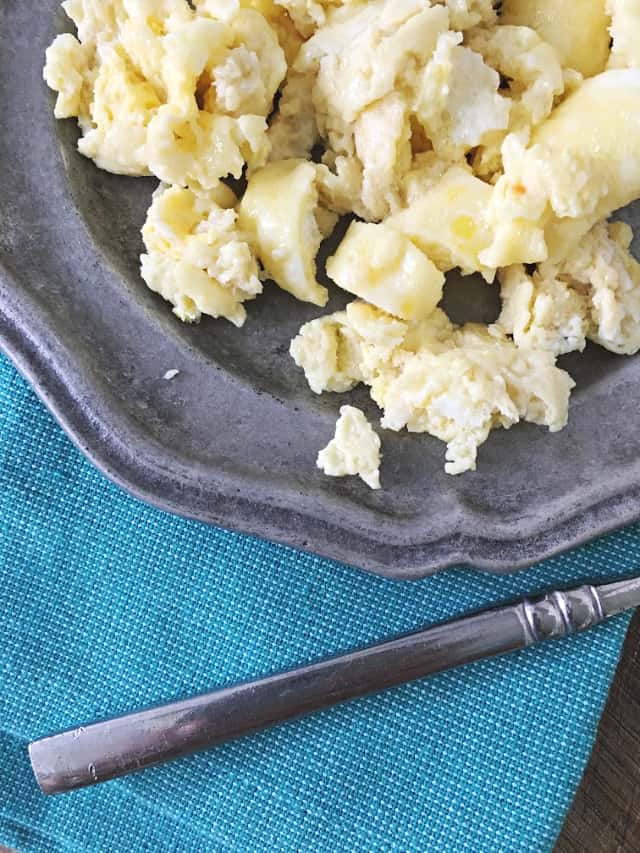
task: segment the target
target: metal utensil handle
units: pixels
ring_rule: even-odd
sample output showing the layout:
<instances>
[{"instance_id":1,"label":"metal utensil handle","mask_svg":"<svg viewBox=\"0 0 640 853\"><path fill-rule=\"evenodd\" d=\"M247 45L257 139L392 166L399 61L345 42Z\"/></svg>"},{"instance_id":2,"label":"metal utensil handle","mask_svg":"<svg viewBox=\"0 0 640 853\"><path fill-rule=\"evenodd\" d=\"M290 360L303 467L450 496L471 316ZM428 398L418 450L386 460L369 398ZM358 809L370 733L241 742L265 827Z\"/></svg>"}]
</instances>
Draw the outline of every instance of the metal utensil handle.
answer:
<instances>
[{"instance_id":1,"label":"metal utensil handle","mask_svg":"<svg viewBox=\"0 0 640 853\"><path fill-rule=\"evenodd\" d=\"M440 624L336 657L177 702L69 730L30 743L29 752L33 769L43 793L53 794L93 784L164 762L311 712L480 659L519 649L540 641L584 630L605 618L595 587L585 586L570 591L551 593Z\"/></svg>"}]
</instances>

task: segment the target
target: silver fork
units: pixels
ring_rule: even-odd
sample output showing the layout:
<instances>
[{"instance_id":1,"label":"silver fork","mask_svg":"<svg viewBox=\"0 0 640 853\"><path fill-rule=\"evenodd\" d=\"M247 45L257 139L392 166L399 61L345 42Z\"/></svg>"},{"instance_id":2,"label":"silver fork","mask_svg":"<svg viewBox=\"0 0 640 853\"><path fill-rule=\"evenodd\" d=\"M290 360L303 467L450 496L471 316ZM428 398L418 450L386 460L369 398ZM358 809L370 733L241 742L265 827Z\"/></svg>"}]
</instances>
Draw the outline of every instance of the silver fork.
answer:
<instances>
[{"instance_id":1,"label":"silver fork","mask_svg":"<svg viewBox=\"0 0 640 853\"><path fill-rule=\"evenodd\" d=\"M39 786L45 794L55 794L101 782L215 746L223 742L340 703L462 665L582 631L640 604L640 576L600 585L587 584L566 590L556 590L460 617L322 661L175 702L78 727L34 741L28 746L31 764Z\"/></svg>"}]
</instances>

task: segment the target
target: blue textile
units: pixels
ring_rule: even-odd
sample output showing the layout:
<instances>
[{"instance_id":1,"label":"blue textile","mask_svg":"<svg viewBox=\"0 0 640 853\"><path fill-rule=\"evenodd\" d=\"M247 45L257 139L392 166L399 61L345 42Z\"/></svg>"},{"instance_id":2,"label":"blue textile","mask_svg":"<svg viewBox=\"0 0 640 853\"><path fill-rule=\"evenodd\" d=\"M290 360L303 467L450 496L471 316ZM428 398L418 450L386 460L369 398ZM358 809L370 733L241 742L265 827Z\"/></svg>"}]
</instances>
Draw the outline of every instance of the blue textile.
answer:
<instances>
[{"instance_id":1,"label":"blue textile","mask_svg":"<svg viewBox=\"0 0 640 853\"><path fill-rule=\"evenodd\" d=\"M0 361L0 844L30 851L198 851L400 851L417 852L550 851L583 770L629 619L623 616L585 635L473 666L343 706L157 769L61 797L46 798L38 792L27 763L28 740L60 728L286 667L546 585L630 571L640 560L640 528L633 527L512 577L494 577L468 571L451 571L417 583L393 583L314 556L167 515L133 500L107 481L78 454L4 357Z\"/></svg>"}]
</instances>

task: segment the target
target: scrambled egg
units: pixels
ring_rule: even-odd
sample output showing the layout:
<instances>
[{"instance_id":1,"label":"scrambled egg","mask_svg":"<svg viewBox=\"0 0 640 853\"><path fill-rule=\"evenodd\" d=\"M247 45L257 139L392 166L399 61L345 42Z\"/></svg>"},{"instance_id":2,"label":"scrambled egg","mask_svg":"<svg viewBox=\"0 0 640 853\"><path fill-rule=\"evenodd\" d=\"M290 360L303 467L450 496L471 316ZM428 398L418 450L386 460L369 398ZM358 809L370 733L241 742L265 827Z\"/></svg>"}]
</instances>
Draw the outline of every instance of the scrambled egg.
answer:
<instances>
[{"instance_id":1,"label":"scrambled egg","mask_svg":"<svg viewBox=\"0 0 640 853\"><path fill-rule=\"evenodd\" d=\"M606 71L585 81L578 89L571 93L533 133L529 145L514 133L503 144L504 173L496 183L489 210L489 220L494 233L493 245L479 256L486 265L497 267L561 259L594 224L640 196L640 112L637 108L640 97L640 68ZM624 117L623 129L618 126L620 117Z\"/></svg>"},{"instance_id":2,"label":"scrambled egg","mask_svg":"<svg viewBox=\"0 0 640 853\"><path fill-rule=\"evenodd\" d=\"M274 162L287 159L308 158L319 137L312 99L313 77L290 70L283 86L277 112L272 121L268 131L269 147L269 160Z\"/></svg>"},{"instance_id":3,"label":"scrambled egg","mask_svg":"<svg viewBox=\"0 0 640 853\"><path fill-rule=\"evenodd\" d=\"M640 350L640 265L629 253L632 236L631 228L621 221L608 224L597 224L559 264L543 263L530 277L520 265L505 269L500 276L503 307L498 323L513 339L518 347L549 350L557 354L584 349L587 338L616 353L631 355Z\"/></svg>"},{"instance_id":4,"label":"scrambled egg","mask_svg":"<svg viewBox=\"0 0 640 853\"><path fill-rule=\"evenodd\" d=\"M475 469L478 449L494 427L509 428L521 419L548 426L552 432L566 425L569 396L573 383L569 375L555 365L555 355L549 351L519 348L496 326L486 328L472 324L462 327L452 325L438 308L423 322L406 323L363 302L353 302L345 311L311 321L304 326L291 346L291 353L315 392L347 390L362 381L369 386L372 398L383 410L382 427L396 431L406 427L410 432L426 432L447 443L445 471L452 474Z\"/></svg>"},{"instance_id":5,"label":"scrambled egg","mask_svg":"<svg viewBox=\"0 0 640 853\"><path fill-rule=\"evenodd\" d=\"M565 79L562 67L553 48L547 43L530 27L505 25L489 30L478 30L471 33L468 43L473 50L478 52L491 67L496 69L508 84L505 90L510 105L508 127L500 133L496 130L485 136L484 142L473 155L473 168L480 177L491 179L501 170L501 146L507 132L527 134L550 114L556 99L565 91Z\"/></svg>"},{"instance_id":6,"label":"scrambled egg","mask_svg":"<svg viewBox=\"0 0 640 853\"><path fill-rule=\"evenodd\" d=\"M379 470L381 455L380 450L381 444L380 439L367 420L362 411L354 407L346 405L340 408L340 416L336 424L335 436L324 449L319 452L316 465L329 476L338 477L357 474L371 489L380 489L380 477Z\"/></svg>"},{"instance_id":7,"label":"scrambled egg","mask_svg":"<svg viewBox=\"0 0 640 853\"><path fill-rule=\"evenodd\" d=\"M262 290L257 264L247 242L247 238L236 226L235 196L225 185L221 184L207 193L196 194L188 188L161 185L155 193L142 232L146 253L141 256L141 275L149 287L173 304L175 314L185 322L198 321L202 314L225 318L238 327L244 324L246 313L243 302L255 298Z\"/></svg>"},{"instance_id":8,"label":"scrambled egg","mask_svg":"<svg viewBox=\"0 0 640 853\"><path fill-rule=\"evenodd\" d=\"M473 175L466 166L452 166L436 181L429 180L422 191L414 188L414 198L403 210L385 220L387 225L405 234L445 273L458 266L463 273L481 272L487 281L492 282L496 268L482 264L481 255L491 244L493 233L487 221L487 212L492 196L491 186Z\"/></svg>"},{"instance_id":9,"label":"scrambled egg","mask_svg":"<svg viewBox=\"0 0 640 853\"><path fill-rule=\"evenodd\" d=\"M608 65L612 68L640 68L640 3L636 0L605 0L606 13L611 17L610 34L613 41Z\"/></svg>"},{"instance_id":10,"label":"scrambled egg","mask_svg":"<svg viewBox=\"0 0 640 853\"><path fill-rule=\"evenodd\" d=\"M485 63L483 57L476 51L462 45L462 33L448 31L440 35L433 56L425 68L418 102L417 115L437 154L445 160L460 160L469 150L483 142L489 134L506 129L509 123L510 101L499 93L500 74Z\"/></svg>"},{"instance_id":11,"label":"scrambled egg","mask_svg":"<svg viewBox=\"0 0 640 853\"><path fill-rule=\"evenodd\" d=\"M274 96L287 70L284 54L274 30L258 11L238 6L232 16L215 17L216 3L200 2L195 10L182 0L69 0L62 5L77 25L79 39L67 34L58 37L46 52L45 80L60 93L54 110L57 118L77 117L83 133L77 148L104 170L131 175L154 174L164 182L208 190L221 178L230 174L240 178L245 162L260 167L268 157L267 122Z\"/></svg>"},{"instance_id":12,"label":"scrambled egg","mask_svg":"<svg viewBox=\"0 0 640 853\"><path fill-rule=\"evenodd\" d=\"M318 193L316 185L316 168L305 160L290 159L269 164L251 177L240 205L240 225L249 234L256 253L266 272L279 286L299 299L323 307L328 299L328 290L316 281L315 260L322 238L333 229L337 218L332 214L318 210Z\"/></svg>"},{"instance_id":13,"label":"scrambled egg","mask_svg":"<svg viewBox=\"0 0 640 853\"><path fill-rule=\"evenodd\" d=\"M630 253L631 229L607 217L640 196L640 0L366 0L66 0L62 5L78 31L59 35L46 52L44 79L56 93L55 117L78 119L80 152L102 169L131 176L154 175L160 180L143 229L142 278L186 322L198 321L203 314L243 325L247 303L261 293L267 278L299 300L324 307L330 291L317 280L316 255L341 215L356 215L325 265L329 279L356 298L344 310L310 320L291 343L291 354L314 392L344 393L363 382L382 411L382 428L428 433L447 444L445 470L452 475L476 468L478 448L493 429L526 420L558 431L566 423L573 380L555 364L559 355L584 348L588 339L620 355L640 351L640 266ZM359 410L343 405L334 438L317 459L328 475L359 474L371 488L379 488L380 440ZM439 307L447 272L478 274L501 290L502 310L496 324L454 326ZM227 186L231 177L244 189L239 199Z\"/></svg>"},{"instance_id":14,"label":"scrambled egg","mask_svg":"<svg viewBox=\"0 0 640 853\"><path fill-rule=\"evenodd\" d=\"M418 96L425 67L435 51L439 36L448 32L449 16L446 6L432 6L422 0L370 0L350 3L327 11L326 22L303 45L293 66L296 71L312 78L312 101L319 134L330 143L324 162L336 175L338 186L328 190L332 195L347 198L348 208L368 220L378 220L394 206L398 181L411 164L411 124L412 104ZM341 213L345 206L339 204L338 208Z\"/></svg>"},{"instance_id":15,"label":"scrambled egg","mask_svg":"<svg viewBox=\"0 0 640 853\"><path fill-rule=\"evenodd\" d=\"M327 262L327 272L331 279L343 289L403 319L424 319L432 313L443 295L444 276L426 254L414 245L410 239L383 224L353 222L336 252Z\"/></svg>"},{"instance_id":16,"label":"scrambled egg","mask_svg":"<svg viewBox=\"0 0 640 853\"><path fill-rule=\"evenodd\" d=\"M586 78L604 71L609 59L609 48L610 36L608 31L609 21L605 0L523 0L503 0L501 20L504 24L530 27L555 50L563 68L574 69ZM616 49L619 50L619 39L615 38ZM624 0L619 4L609 4L625 6Z\"/></svg>"}]
</instances>

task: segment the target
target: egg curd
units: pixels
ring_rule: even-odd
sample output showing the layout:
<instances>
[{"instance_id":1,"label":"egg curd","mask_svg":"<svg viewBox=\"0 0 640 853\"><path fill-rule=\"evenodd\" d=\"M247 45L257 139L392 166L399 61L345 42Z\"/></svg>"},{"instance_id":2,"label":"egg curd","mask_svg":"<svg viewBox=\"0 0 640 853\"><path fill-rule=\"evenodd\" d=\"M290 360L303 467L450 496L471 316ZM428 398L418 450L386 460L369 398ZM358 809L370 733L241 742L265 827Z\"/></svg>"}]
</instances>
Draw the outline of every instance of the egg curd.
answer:
<instances>
[{"instance_id":1,"label":"egg curd","mask_svg":"<svg viewBox=\"0 0 640 853\"><path fill-rule=\"evenodd\" d=\"M608 217L640 196L640 2L628 0L384 0L66 0L61 4L77 30L58 35L46 52L44 79L56 93L55 117L78 119L80 153L111 173L159 178L142 232L141 278L187 323L206 315L243 326L247 303L260 295L267 278L297 299L322 308L330 295L316 273L317 250L344 214L353 218L325 269L335 285L355 297L344 310L312 318L291 342L290 353L314 393L343 393L363 383L382 412L382 429L428 433L446 444L445 470L453 475L476 468L478 449L493 429L527 421L558 431L566 425L573 380L555 359L590 342L627 356L640 350L640 264L630 255L631 229ZM359 408L342 406L334 438L318 456L318 466L329 476L359 475L372 489L380 488L380 439ZM455 326L439 306L447 272L457 269L464 275L477 273L500 292L503 307L495 324Z\"/></svg>"}]
</instances>

